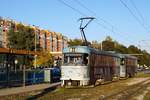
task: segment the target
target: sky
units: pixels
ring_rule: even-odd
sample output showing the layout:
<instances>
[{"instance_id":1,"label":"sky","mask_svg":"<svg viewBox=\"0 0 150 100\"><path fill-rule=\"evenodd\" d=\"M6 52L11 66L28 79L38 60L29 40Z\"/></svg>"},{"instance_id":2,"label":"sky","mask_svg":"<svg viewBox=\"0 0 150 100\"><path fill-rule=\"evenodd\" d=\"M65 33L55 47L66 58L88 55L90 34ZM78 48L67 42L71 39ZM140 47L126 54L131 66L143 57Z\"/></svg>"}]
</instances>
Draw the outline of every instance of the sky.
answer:
<instances>
[{"instance_id":1,"label":"sky","mask_svg":"<svg viewBox=\"0 0 150 100\"><path fill-rule=\"evenodd\" d=\"M1 0L0 5L1 5L0 14L1 17L8 18L15 20L15 21L37 26L41 28L42 29L46 29L52 31L59 32L68 37L69 38L81 38L79 27L80 25L80 21L78 21L79 18L91 16L96 18L89 24L85 30L86 37L88 41L91 41L96 40L100 42L106 38L106 36L111 36L113 39L126 46L133 45L135 45L142 49L146 49L149 53L150 51L150 16L150 12L149 14L150 9L149 4L150 6L150 0Z\"/></svg>"}]
</instances>

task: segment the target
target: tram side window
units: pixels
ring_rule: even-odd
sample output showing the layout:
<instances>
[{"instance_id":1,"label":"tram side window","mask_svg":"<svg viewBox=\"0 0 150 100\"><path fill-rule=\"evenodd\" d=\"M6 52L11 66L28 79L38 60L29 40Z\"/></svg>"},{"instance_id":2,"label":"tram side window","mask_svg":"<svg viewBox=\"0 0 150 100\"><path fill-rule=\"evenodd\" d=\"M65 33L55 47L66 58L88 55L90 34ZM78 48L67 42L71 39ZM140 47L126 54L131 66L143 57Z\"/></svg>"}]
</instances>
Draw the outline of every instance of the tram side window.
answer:
<instances>
[{"instance_id":1,"label":"tram side window","mask_svg":"<svg viewBox=\"0 0 150 100\"><path fill-rule=\"evenodd\" d=\"M83 64L83 59L81 54L65 54L64 57L64 65L72 65L79 64Z\"/></svg>"},{"instance_id":2,"label":"tram side window","mask_svg":"<svg viewBox=\"0 0 150 100\"><path fill-rule=\"evenodd\" d=\"M84 54L83 57L83 64L87 65L88 63L88 54Z\"/></svg>"},{"instance_id":3,"label":"tram side window","mask_svg":"<svg viewBox=\"0 0 150 100\"><path fill-rule=\"evenodd\" d=\"M123 58L121 58L121 63L120 61L121 65L123 65L125 64L125 59Z\"/></svg>"},{"instance_id":4,"label":"tram side window","mask_svg":"<svg viewBox=\"0 0 150 100\"><path fill-rule=\"evenodd\" d=\"M67 65L87 65L88 63L88 54L67 54L65 55L64 56L64 64Z\"/></svg>"}]
</instances>

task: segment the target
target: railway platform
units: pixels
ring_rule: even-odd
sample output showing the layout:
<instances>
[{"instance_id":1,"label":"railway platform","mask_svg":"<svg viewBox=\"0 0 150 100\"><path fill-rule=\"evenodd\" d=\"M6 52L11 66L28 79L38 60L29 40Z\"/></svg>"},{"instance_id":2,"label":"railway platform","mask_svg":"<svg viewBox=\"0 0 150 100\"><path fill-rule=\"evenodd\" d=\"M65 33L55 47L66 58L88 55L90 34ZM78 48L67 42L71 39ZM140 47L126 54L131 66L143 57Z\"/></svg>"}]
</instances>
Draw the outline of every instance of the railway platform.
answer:
<instances>
[{"instance_id":1,"label":"railway platform","mask_svg":"<svg viewBox=\"0 0 150 100\"><path fill-rule=\"evenodd\" d=\"M11 95L23 93L35 91L42 90L49 88L56 87L60 85L60 82L56 82L58 83L51 83L53 84L46 83L44 84L32 85L21 87L16 87L10 88L0 89L0 97L3 96Z\"/></svg>"}]
</instances>

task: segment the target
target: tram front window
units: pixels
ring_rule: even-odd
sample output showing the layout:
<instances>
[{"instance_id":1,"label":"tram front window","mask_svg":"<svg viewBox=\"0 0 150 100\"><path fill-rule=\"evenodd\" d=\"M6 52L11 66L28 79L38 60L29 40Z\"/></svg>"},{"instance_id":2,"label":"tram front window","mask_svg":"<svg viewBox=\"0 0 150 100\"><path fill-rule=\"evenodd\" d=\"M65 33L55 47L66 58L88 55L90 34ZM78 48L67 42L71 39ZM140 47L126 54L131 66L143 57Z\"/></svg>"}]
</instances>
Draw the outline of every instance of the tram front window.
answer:
<instances>
[{"instance_id":1,"label":"tram front window","mask_svg":"<svg viewBox=\"0 0 150 100\"><path fill-rule=\"evenodd\" d=\"M64 65L69 65L67 66L72 65L87 65L88 63L88 57L87 53L85 57L85 54L64 54Z\"/></svg>"}]
</instances>

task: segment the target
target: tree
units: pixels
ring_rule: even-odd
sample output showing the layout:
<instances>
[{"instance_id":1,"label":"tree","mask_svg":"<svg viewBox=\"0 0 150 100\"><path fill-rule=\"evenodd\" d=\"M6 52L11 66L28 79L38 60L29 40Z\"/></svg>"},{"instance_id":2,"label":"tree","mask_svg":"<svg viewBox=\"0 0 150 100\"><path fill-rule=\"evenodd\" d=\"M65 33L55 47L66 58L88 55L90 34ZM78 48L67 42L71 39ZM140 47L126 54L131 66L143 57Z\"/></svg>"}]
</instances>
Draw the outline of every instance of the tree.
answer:
<instances>
[{"instance_id":1,"label":"tree","mask_svg":"<svg viewBox=\"0 0 150 100\"><path fill-rule=\"evenodd\" d=\"M115 51L119 53L127 54L128 52L128 48L127 47L123 45L118 43L118 44L115 45Z\"/></svg>"},{"instance_id":2,"label":"tree","mask_svg":"<svg viewBox=\"0 0 150 100\"><path fill-rule=\"evenodd\" d=\"M140 53L141 52L138 48L133 45L130 45L128 48L128 53Z\"/></svg>"},{"instance_id":3,"label":"tree","mask_svg":"<svg viewBox=\"0 0 150 100\"><path fill-rule=\"evenodd\" d=\"M105 40L106 41L112 42L114 40L109 36L107 36Z\"/></svg>"},{"instance_id":4,"label":"tree","mask_svg":"<svg viewBox=\"0 0 150 100\"><path fill-rule=\"evenodd\" d=\"M74 40L70 39L69 43L68 41L69 46L73 46L82 45L82 40L80 39L72 39Z\"/></svg>"},{"instance_id":5,"label":"tree","mask_svg":"<svg viewBox=\"0 0 150 100\"><path fill-rule=\"evenodd\" d=\"M53 65L54 59L52 55L49 51L44 50L40 52L40 53L37 57L37 61L36 62L37 66L48 66L46 67L50 66L49 67ZM35 59L33 62L33 65L35 65Z\"/></svg>"},{"instance_id":6,"label":"tree","mask_svg":"<svg viewBox=\"0 0 150 100\"><path fill-rule=\"evenodd\" d=\"M69 46L84 46L85 44L85 40L84 42L80 39L70 39L68 42ZM87 45L90 46L92 44L88 41L87 40Z\"/></svg>"},{"instance_id":7,"label":"tree","mask_svg":"<svg viewBox=\"0 0 150 100\"><path fill-rule=\"evenodd\" d=\"M9 29L11 30L7 33L8 35L8 42L9 40L8 44L8 47L17 49L21 49L32 50L34 49L34 35L35 35L34 31L31 27L22 25L23 24L18 24L17 26L17 30L13 29L15 28Z\"/></svg>"},{"instance_id":8,"label":"tree","mask_svg":"<svg viewBox=\"0 0 150 100\"><path fill-rule=\"evenodd\" d=\"M99 49L100 51L101 46L99 42L98 44L98 41L92 41L91 46L92 48Z\"/></svg>"},{"instance_id":9,"label":"tree","mask_svg":"<svg viewBox=\"0 0 150 100\"><path fill-rule=\"evenodd\" d=\"M105 40L103 41L102 42L103 50L110 51L115 51L114 47L115 49L115 44L113 40L110 36L107 36Z\"/></svg>"},{"instance_id":10,"label":"tree","mask_svg":"<svg viewBox=\"0 0 150 100\"><path fill-rule=\"evenodd\" d=\"M114 51L114 42L107 41L103 41L102 43L103 47L103 50L108 51Z\"/></svg>"},{"instance_id":11,"label":"tree","mask_svg":"<svg viewBox=\"0 0 150 100\"><path fill-rule=\"evenodd\" d=\"M113 41L113 39L109 36L107 36L105 40L101 43L103 43L103 50L108 51L112 51L112 50L116 52L116 53L129 54L141 54L143 55L135 56L138 58L139 62L137 62L141 65L143 65L150 66L150 54L145 50L141 51L143 50L141 50L137 47L133 45L131 45L128 47L124 46L124 45L117 42L118 41ZM99 43L95 42L94 41L94 45L93 48L97 48L98 45L101 45Z\"/></svg>"}]
</instances>

